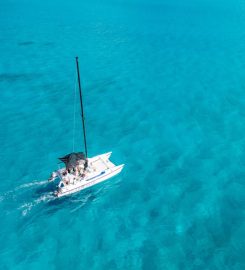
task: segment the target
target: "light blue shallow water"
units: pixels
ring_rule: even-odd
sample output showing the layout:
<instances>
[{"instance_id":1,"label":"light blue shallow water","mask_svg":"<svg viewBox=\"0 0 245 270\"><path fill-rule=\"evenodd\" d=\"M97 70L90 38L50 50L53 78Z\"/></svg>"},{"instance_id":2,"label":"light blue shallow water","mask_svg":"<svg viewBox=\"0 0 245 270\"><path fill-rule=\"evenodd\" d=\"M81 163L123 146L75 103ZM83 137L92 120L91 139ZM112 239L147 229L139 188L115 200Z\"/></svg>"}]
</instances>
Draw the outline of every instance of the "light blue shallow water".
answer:
<instances>
[{"instance_id":1,"label":"light blue shallow water","mask_svg":"<svg viewBox=\"0 0 245 270\"><path fill-rule=\"evenodd\" d=\"M245 269L244 223L245 191L244 187L245 169L245 1L163 0L145 1L74 1L2 0L0 10L0 140L1 144L0 199L0 269L160 269L211 269ZM84 93L89 152L90 156L113 150L112 160L117 164L126 163L125 169L120 175L102 184L64 199L52 200L51 187L43 182L57 166L57 158L72 151L74 86L75 82L75 55L80 57L81 74ZM75 150L82 150L81 124L77 118Z\"/></svg>"}]
</instances>

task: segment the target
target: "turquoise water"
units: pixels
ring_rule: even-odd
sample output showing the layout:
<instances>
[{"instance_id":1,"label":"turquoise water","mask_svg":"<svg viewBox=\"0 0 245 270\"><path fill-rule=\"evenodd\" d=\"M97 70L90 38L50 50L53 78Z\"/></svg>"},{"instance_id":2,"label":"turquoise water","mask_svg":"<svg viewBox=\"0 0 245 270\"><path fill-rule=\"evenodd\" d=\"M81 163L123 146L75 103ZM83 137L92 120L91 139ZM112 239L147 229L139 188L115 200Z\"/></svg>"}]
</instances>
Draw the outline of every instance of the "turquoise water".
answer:
<instances>
[{"instance_id":1,"label":"turquoise water","mask_svg":"<svg viewBox=\"0 0 245 270\"><path fill-rule=\"evenodd\" d=\"M244 219L245 207L245 138L245 1L174 0L90 1L72 1L2 0L0 11L0 140L1 144L0 199L0 269L155 269L206 269L238 270L245 269ZM113 150L112 160L117 164L126 163L123 173L109 181L64 199L54 200L51 195L53 187L45 182L51 171L57 168L57 158L73 150L73 125L75 70L75 55L80 56L80 67L84 93L89 155L92 156ZM83 150L80 119L76 119L75 151ZM79 114L79 105L75 109Z\"/></svg>"}]
</instances>

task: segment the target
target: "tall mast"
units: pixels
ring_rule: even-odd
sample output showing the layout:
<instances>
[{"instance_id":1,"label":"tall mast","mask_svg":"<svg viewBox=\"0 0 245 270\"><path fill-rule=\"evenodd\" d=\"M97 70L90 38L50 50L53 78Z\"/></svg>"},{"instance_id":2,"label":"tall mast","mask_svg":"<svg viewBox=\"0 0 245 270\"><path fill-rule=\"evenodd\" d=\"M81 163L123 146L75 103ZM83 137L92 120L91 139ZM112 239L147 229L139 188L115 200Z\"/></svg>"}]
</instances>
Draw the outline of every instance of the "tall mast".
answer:
<instances>
[{"instance_id":1,"label":"tall mast","mask_svg":"<svg viewBox=\"0 0 245 270\"><path fill-rule=\"evenodd\" d=\"M76 61L77 73L78 79L79 93L80 97L81 113L82 118L83 132L84 141L85 151L85 157L87 158L88 154L87 156L87 148L86 137L85 122L84 113L83 104L82 93L80 80L79 65L78 61L78 57L76 57Z\"/></svg>"}]
</instances>

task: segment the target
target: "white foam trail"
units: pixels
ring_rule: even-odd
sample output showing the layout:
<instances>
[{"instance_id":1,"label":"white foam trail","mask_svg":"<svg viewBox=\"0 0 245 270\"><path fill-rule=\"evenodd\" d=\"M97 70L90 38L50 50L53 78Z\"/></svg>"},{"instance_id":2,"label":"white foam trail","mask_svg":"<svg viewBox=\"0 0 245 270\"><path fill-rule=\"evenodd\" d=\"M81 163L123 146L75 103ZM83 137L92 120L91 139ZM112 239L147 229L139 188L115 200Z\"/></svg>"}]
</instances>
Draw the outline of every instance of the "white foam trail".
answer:
<instances>
[{"instance_id":1,"label":"white foam trail","mask_svg":"<svg viewBox=\"0 0 245 270\"><path fill-rule=\"evenodd\" d=\"M23 184L14 188L13 190L7 191L6 192L1 194L0 197L0 202L4 201L4 200L17 191L22 189L29 188L36 186L38 186L43 185L49 183L47 182L49 181L45 180L38 181L37 180L29 183L27 183Z\"/></svg>"},{"instance_id":2,"label":"white foam trail","mask_svg":"<svg viewBox=\"0 0 245 270\"><path fill-rule=\"evenodd\" d=\"M18 210L22 210L22 216L26 216L33 208L34 207L43 202L47 202L51 201L55 199L55 197L54 197L52 192L51 192L44 194L38 198L31 202L27 202L22 205L18 208Z\"/></svg>"},{"instance_id":3,"label":"white foam trail","mask_svg":"<svg viewBox=\"0 0 245 270\"><path fill-rule=\"evenodd\" d=\"M92 192L85 196L84 194L82 199L74 199L70 201L78 204L79 205L70 211L72 213L80 209L81 208L88 202L92 199L92 201L96 201L97 200L96 195L101 193L101 190L102 192L104 188L102 186L101 188L96 191L97 192Z\"/></svg>"},{"instance_id":4,"label":"white foam trail","mask_svg":"<svg viewBox=\"0 0 245 270\"><path fill-rule=\"evenodd\" d=\"M70 211L72 213L78 210L84 206L90 199L92 196L93 198L93 194L88 194L88 195L82 198L83 199L71 200L71 201L77 204L79 205Z\"/></svg>"},{"instance_id":5,"label":"white foam trail","mask_svg":"<svg viewBox=\"0 0 245 270\"><path fill-rule=\"evenodd\" d=\"M33 206L33 204L31 203L26 203L24 204L19 208L18 209L26 208L22 211L22 216L26 216L26 214L30 211Z\"/></svg>"},{"instance_id":6,"label":"white foam trail","mask_svg":"<svg viewBox=\"0 0 245 270\"><path fill-rule=\"evenodd\" d=\"M15 188L14 191L21 189L30 187L35 186L43 185L48 183L48 182L47 180L43 180L41 181L36 181L28 183L23 184Z\"/></svg>"}]
</instances>

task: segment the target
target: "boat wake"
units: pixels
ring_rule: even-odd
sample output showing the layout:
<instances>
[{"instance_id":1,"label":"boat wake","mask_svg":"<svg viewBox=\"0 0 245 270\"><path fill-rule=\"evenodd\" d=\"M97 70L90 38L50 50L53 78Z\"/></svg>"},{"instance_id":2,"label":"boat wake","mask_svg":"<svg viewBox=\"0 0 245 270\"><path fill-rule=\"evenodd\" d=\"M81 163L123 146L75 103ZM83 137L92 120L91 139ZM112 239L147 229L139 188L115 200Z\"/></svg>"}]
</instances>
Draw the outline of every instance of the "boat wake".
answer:
<instances>
[{"instance_id":1,"label":"boat wake","mask_svg":"<svg viewBox=\"0 0 245 270\"><path fill-rule=\"evenodd\" d=\"M76 205L78 205L70 211L72 213L77 211L86 205L89 201L94 200L95 196L95 195L91 193L89 194L88 194L81 199L71 200L71 203L74 203Z\"/></svg>"},{"instance_id":2,"label":"boat wake","mask_svg":"<svg viewBox=\"0 0 245 270\"><path fill-rule=\"evenodd\" d=\"M53 195L53 192L49 192L49 193L44 194L38 198L30 202L26 202L17 209L20 210L21 210L22 216L26 216L33 208L41 203L47 203L56 199L55 198Z\"/></svg>"},{"instance_id":3,"label":"boat wake","mask_svg":"<svg viewBox=\"0 0 245 270\"><path fill-rule=\"evenodd\" d=\"M16 187L12 190L7 191L1 194L0 195L0 203L8 203L6 204L12 203L17 201L19 205L14 209L20 210L22 215L22 216L26 216L33 208L41 203L47 203L55 199L54 195L53 197L53 192L47 187L48 181L46 180L34 180L34 181L27 183L25 183ZM42 192L41 197L39 190L41 188L45 190L45 192ZM30 200L28 201L25 200L29 198Z\"/></svg>"},{"instance_id":4,"label":"boat wake","mask_svg":"<svg viewBox=\"0 0 245 270\"><path fill-rule=\"evenodd\" d=\"M14 189L15 191L21 189L28 188L36 186L46 185L47 184L47 180L42 180L40 181L36 180L34 181L29 183L23 184L19 186Z\"/></svg>"},{"instance_id":5,"label":"boat wake","mask_svg":"<svg viewBox=\"0 0 245 270\"><path fill-rule=\"evenodd\" d=\"M47 185L47 180L40 180L42 181L35 180L35 181L28 183L26 183L16 187L12 190L10 190L0 194L0 202L5 201L3 200L14 198L18 195L21 190L33 188L37 186Z\"/></svg>"},{"instance_id":6,"label":"boat wake","mask_svg":"<svg viewBox=\"0 0 245 270\"><path fill-rule=\"evenodd\" d=\"M43 210L51 213L60 209L60 205L66 203L70 209L71 214L78 211L92 201L95 202L99 198L98 194L102 194L105 188L100 188L95 191L88 191L82 194L74 194L74 196L63 198L63 200L59 199L53 195L52 183L50 183L46 180L36 180L31 182L20 185L11 190L5 192L0 195L0 203L12 204L18 202L17 206L13 208L13 211L18 210L16 211L20 212L22 217L29 215L34 209L38 209L38 213ZM50 206L45 208L46 210L42 209L42 205Z\"/></svg>"}]
</instances>

